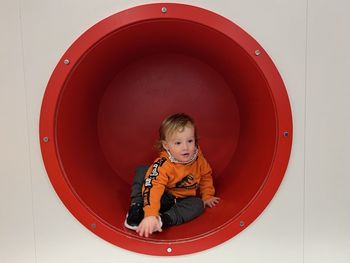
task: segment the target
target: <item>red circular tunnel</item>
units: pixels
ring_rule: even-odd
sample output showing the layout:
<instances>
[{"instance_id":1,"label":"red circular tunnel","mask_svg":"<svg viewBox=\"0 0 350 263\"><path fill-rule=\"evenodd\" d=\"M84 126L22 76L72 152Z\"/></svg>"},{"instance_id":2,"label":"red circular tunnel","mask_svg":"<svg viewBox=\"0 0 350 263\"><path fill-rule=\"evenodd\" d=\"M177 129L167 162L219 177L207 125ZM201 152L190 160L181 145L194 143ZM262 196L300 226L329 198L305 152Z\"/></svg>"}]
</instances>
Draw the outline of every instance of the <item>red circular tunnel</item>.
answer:
<instances>
[{"instance_id":1,"label":"red circular tunnel","mask_svg":"<svg viewBox=\"0 0 350 263\"><path fill-rule=\"evenodd\" d=\"M292 119L288 97L282 79L270 58L257 42L235 24L220 16L204 9L180 4L150 4L129 9L103 20L84 33L67 51L59 62L49 81L42 105L40 123L40 135L43 159L50 179L59 197L74 216L89 229L104 239L123 248L142 253L157 255L177 255L191 253L212 247L234 236L256 219L273 197L282 179L289 160L292 138ZM151 163L157 155L154 145L157 139L157 130L163 118L175 112L186 112L195 119L198 129L200 146L214 171L215 186L222 203L212 209L207 209L201 217L190 222L153 235L148 239L139 237L132 231L125 229L123 224L130 201L129 197L134 170L138 165Z\"/></svg>"}]
</instances>

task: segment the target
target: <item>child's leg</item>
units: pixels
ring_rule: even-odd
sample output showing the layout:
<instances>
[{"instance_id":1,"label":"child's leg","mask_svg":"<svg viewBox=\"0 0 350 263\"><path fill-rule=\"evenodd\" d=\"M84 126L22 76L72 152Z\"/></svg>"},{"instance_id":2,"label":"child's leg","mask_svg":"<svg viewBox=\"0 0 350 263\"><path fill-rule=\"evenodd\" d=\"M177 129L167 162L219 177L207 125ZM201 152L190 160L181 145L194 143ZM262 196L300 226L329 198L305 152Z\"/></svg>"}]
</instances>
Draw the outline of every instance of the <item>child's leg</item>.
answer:
<instances>
[{"instance_id":1,"label":"child's leg","mask_svg":"<svg viewBox=\"0 0 350 263\"><path fill-rule=\"evenodd\" d=\"M161 214L167 211L173 207L175 203L175 199L172 195L167 192L164 192L161 198L161 206L159 212Z\"/></svg>"},{"instance_id":2,"label":"child's leg","mask_svg":"<svg viewBox=\"0 0 350 263\"><path fill-rule=\"evenodd\" d=\"M139 166L136 170L131 192L131 204L128 211L126 219L124 223L125 227L130 228L128 229L136 230L139 224L142 220L144 216L143 206L142 189L145 174L146 174L148 167L146 166Z\"/></svg>"},{"instance_id":3,"label":"child's leg","mask_svg":"<svg viewBox=\"0 0 350 263\"><path fill-rule=\"evenodd\" d=\"M196 197L186 197L188 198L177 199L175 204L168 211L164 212L161 216L163 227L168 227L168 226L181 224L185 222L189 221L197 217L203 213L204 211L204 204L202 200L200 198Z\"/></svg>"},{"instance_id":4,"label":"child's leg","mask_svg":"<svg viewBox=\"0 0 350 263\"><path fill-rule=\"evenodd\" d=\"M144 177L148 169L148 166L144 165L137 167L135 171L135 174L131 190L131 204L141 204L143 203L142 192L142 188L144 180Z\"/></svg>"}]
</instances>

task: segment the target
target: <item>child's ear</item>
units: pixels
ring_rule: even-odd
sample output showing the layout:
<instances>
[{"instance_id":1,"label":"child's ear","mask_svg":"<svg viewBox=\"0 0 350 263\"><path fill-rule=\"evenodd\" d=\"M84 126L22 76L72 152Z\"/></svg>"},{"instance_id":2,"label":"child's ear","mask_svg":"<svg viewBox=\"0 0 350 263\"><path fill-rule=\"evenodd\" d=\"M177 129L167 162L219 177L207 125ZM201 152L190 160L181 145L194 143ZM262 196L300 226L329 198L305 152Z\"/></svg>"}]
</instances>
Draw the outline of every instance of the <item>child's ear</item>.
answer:
<instances>
[{"instance_id":1,"label":"child's ear","mask_svg":"<svg viewBox=\"0 0 350 263\"><path fill-rule=\"evenodd\" d=\"M168 150L169 149L168 144L165 140L162 140L162 145L165 150Z\"/></svg>"}]
</instances>

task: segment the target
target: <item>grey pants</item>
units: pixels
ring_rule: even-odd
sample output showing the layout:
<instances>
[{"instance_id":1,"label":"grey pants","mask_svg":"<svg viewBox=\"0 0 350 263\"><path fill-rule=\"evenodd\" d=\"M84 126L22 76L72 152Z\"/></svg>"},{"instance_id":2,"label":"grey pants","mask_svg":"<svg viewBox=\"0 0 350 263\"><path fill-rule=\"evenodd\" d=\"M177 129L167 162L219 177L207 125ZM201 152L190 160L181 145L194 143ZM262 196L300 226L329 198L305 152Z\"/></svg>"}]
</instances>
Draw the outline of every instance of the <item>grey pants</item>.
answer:
<instances>
[{"instance_id":1,"label":"grey pants","mask_svg":"<svg viewBox=\"0 0 350 263\"><path fill-rule=\"evenodd\" d=\"M182 224L183 223L191 220L201 215L204 211L204 206L203 202L200 198L196 197L176 198L172 197L169 193L165 192L161 199L161 207L159 212L165 217L170 219L170 222L167 223L166 226ZM144 178L147 171L149 167L145 166L140 166L136 169L133 183L132 187L131 198L131 203L143 203L142 192L142 187L144 182Z\"/></svg>"}]
</instances>

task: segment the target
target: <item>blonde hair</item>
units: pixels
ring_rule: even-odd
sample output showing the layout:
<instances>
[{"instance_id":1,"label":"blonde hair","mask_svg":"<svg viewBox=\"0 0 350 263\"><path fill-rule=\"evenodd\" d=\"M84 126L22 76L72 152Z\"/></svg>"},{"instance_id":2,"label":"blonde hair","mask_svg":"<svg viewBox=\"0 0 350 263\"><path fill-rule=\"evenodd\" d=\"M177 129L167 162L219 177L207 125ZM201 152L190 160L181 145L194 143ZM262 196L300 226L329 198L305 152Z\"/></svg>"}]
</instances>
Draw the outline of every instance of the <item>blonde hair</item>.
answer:
<instances>
[{"instance_id":1,"label":"blonde hair","mask_svg":"<svg viewBox=\"0 0 350 263\"><path fill-rule=\"evenodd\" d=\"M194 128L195 138L195 142L197 145L197 139L198 141L195 124L192 118L189 116L183 113L177 113L167 117L167 118L163 120L159 129L159 140L157 144L157 147L159 151L165 150L163 146L162 142L166 140L167 137L172 135L176 132L180 131L181 133L185 127L190 125Z\"/></svg>"}]
</instances>

